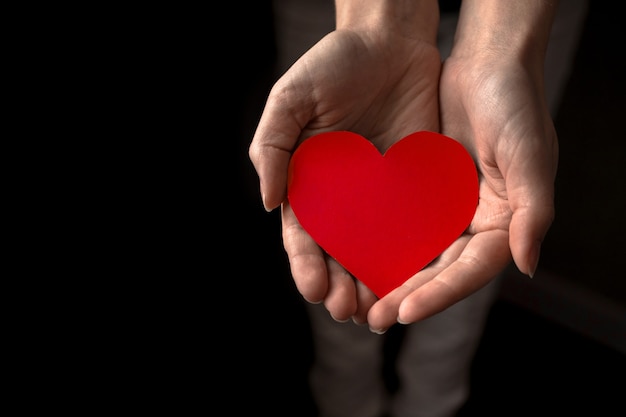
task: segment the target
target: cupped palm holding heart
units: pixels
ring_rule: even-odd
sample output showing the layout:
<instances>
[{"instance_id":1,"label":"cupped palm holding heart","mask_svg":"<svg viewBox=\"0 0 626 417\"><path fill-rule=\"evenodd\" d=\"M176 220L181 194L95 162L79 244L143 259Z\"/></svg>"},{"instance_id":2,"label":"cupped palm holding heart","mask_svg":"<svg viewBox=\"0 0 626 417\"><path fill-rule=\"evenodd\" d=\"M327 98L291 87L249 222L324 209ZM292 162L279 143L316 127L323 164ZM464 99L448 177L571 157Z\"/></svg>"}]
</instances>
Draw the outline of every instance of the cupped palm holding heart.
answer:
<instances>
[{"instance_id":1,"label":"cupped palm holding heart","mask_svg":"<svg viewBox=\"0 0 626 417\"><path fill-rule=\"evenodd\" d=\"M289 166L288 189L289 202L300 224L319 245L357 279L370 288L378 297L382 297L422 269L438 256L459 237L471 222L478 204L478 176L473 160L462 144L451 138L435 132L421 131L408 135L394 144L382 155L368 139L355 133L346 131L332 131L310 137L301 144L292 155Z\"/></svg>"}]
</instances>

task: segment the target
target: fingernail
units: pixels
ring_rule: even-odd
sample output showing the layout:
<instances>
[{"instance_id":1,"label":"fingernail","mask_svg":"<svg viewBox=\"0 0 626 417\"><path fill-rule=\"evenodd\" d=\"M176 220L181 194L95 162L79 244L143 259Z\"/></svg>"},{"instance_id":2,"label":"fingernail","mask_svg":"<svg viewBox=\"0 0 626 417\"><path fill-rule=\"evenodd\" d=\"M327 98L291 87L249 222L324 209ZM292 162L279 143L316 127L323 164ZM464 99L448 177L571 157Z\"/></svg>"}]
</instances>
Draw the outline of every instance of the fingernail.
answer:
<instances>
[{"instance_id":1,"label":"fingernail","mask_svg":"<svg viewBox=\"0 0 626 417\"><path fill-rule=\"evenodd\" d=\"M352 319L353 323L360 326L366 324L366 322L362 322L355 317L353 315Z\"/></svg>"},{"instance_id":2,"label":"fingernail","mask_svg":"<svg viewBox=\"0 0 626 417\"><path fill-rule=\"evenodd\" d=\"M529 278L533 278L537 268L539 260L540 254L540 249L541 245L540 243L533 247L531 251L529 259L529 268L528 266L529 274Z\"/></svg>"},{"instance_id":3,"label":"fingernail","mask_svg":"<svg viewBox=\"0 0 626 417\"><path fill-rule=\"evenodd\" d=\"M268 207L266 203L266 198L265 193L262 193L262 202L263 206L267 213L273 211L269 208Z\"/></svg>"},{"instance_id":4,"label":"fingernail","mask_svg":"<svg viewBox=\"0 0 626 417\"><path fill-rule=\"evenodd\" d=\"M376 334L382 335L383 334L388 330L386 329L374 329L370 327L370 331Z\"/></svg>"},{"instance_id":5,"label":"fingernail","mask_svg":"<svg viewBox=\"0 0 626 417\"><path fill-rule=\"evenodd\" d=\"M336 322L341 323L345 323L349 321L351 319L349 318L345 319L341 319L335 318L331 313L331 318Z\"/></svg>"},{"instance_id":6,"label":"fingernail","mask_svg":"<svg viewBox=\"0 0 626 417\"><path fill-rule=\"evenodd\" d=\"M265 200L265 195L264 193L261 197L263 200L263 208L269 213L271 213L274 209L270 207L268 207L267 202L266 198Z\"/></svg>"}]
</instances>

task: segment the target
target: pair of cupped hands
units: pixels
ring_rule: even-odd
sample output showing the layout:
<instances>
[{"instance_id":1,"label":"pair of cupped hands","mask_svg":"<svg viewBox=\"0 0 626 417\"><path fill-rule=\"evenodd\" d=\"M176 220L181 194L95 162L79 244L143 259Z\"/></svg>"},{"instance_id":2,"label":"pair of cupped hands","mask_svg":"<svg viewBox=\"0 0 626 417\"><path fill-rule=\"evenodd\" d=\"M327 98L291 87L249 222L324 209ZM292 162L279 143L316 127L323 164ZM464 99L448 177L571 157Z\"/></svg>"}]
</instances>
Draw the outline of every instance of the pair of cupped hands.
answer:
<instances>
[{"instance_id":1,"label":"pair of cupped hands","mask_svg":"<svg viewBox=\"0 0 626 417\"><path fill-rule=\"evenodd\" d=\"M532 277L537 267L541 244L554 218L554 186L558 157L557 137L545 100L540 78L544 74L532 64L487 53L479 54L452 53L443 62L435 44L421 39L381 39L371 34L337 29L319 41L279 78L271 90L249 149L249 155L259 177L262 202L267 211L281 207L282 237L295 285L306 301L313 303L322 302L335 320L367 324L373 332L383 333L395 323L407 324L424 319L443 310L478 290L494 279L513 261L521 272ZM300 225L287 199L288 168L291 155L302 141L319 133L341 130L354 132L370 140L382 153L398 140L414 132L425 130L439 132L460 142L474 159L479 178L479 200L474 217L466 231L430 264L380 299L325 252Z\"/></svg>"}]
</instances>

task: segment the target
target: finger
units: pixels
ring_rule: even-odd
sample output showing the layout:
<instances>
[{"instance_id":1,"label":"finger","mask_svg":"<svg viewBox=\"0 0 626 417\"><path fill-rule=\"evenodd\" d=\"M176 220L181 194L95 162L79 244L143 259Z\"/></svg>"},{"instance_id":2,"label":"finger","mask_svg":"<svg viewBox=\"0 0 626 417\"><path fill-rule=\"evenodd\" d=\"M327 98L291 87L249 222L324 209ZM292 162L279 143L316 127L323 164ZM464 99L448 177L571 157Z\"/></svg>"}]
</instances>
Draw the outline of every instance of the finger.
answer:
<instances>
[{"instance_id":1,"label":"finger","mask_svg":"<svg viewBox=\"0 0 626 417\"><path fill-rule=\"evenodd\" d=\"M520 271L532 277L535 272L539 260L541 244L553 222L555 213L554 202L554 183L558 154L556 139L551 151L547 145L538 151L520 158L514 158L507 173L507 192L511 209L513 213L509 229L510 239L509 243L514 261Z\"/></svg>"},{"instance_id":2,"label":"finger","mask_svg":"<svg viewBox=\"0 0 626 417\"><path fill-rule=\"evenodd\" d=\"M296 286L301 295L309 302L314 303L318 303L322 301L326 295L329 285L328 272L326 266L325 254L317 244L301 226L287 201L282 206L282 230L283 244L287 254L291 272L293 278Z\"/></svg>"},{"instance_id":3,"label":"finger","mask_svg":"<svg viewBox=\"0 0 626 417\"><path fill-rule=\"evenodd\" d=\"M357 300L357 309L355 313L352 317L353 322L360 325L367 323L368 312L372 306L377 302L378 298L367 286L360 281L356 280L355 279L357 292L356 296Z\"/></svg>"},{"instance_id":4,"label":"finger","mask_svg":"<svg viewBox=\"0 0 626 417\"><path fill-rule=\"evenodd\" d=\"M277 83L271 91L249 148L249 157L259 177L260 191L265 210L270 211L279 206L284 200L286 196L288 163L292 152L299 138L301 131L301 125L294 116L294 109L300 107L307 109L306 103L299 99L296 93L292 90L281 87L284 83ZM306 114L305 110L300 112Z\"/></svg>"},{"instance_id":5,"label":"finger","mask_svg":"<svg viewBox=\"0 0 626 417\"><path fill-rule=\"evenodd\" d=\"M398 313L398 323L411 323L424 319L442 311L481 288L501 273L511 260L511 256L508 244L508 233L500 230L494 230L474 235L469 241L458 258L433 278L419 287L402 300Z\"/></svg>"},{"instance_id":6,"label":"finger","mask_svg":"<svg viewBox=\"0 0 626 417\"><path fill-rule=\"evenodd\" d=\"M329 256L326 256L327 262L327 267L329 278L329 286L327 294L324 300L325 307L336 321L345 322L355 313L357 309L356 286L355 281L351 274L344 269L338 262Z\"/></svg>"},{"instance_id":7,"label":"finger","mask_svg":"<svg viewBox=\"0 0 626 417\"><path fill-rule=\"evenodd\" d=\"M393 290L372 307L368 316L368 321L371 331L375 333L385 333L389 327L398 322L399 309L404 299L423 285L433 279L448 266L457 259L470 239L470 235L463 235L453 243L437 258L422 270L410 278L399 287Z\"/></svg>"},{"instance_id":8,"label":"finger","mask_svg":"<svg viewBox=\"0 0 626 417\"><path fill-rule=\"evenodd\" d=\"M555 212L552 198L549 193L543 193L544 197L537 197L522 206L518 205L513 209L513 213L510 225L510 244L512 255L516 265L521 272L528 275L532 278L539 262L541 246L546 234L551 226L554 218ZM533 193L537 195L540 193Z\"/></svg>"},{"instance_id":9,"label":"finger","mask_svg":"<svg viewBox=\"0 0 626 417\"><path fill-rule=\"evenodd\" d=\"M403 285L392 291L384 297L384 302L380 301L371 307L367 315L367 322L371 332L379 334L383 334L393 325L397 323L398 313L399 307L403 299L410 294L410 288Z\"/></svg>"}]
</instances>

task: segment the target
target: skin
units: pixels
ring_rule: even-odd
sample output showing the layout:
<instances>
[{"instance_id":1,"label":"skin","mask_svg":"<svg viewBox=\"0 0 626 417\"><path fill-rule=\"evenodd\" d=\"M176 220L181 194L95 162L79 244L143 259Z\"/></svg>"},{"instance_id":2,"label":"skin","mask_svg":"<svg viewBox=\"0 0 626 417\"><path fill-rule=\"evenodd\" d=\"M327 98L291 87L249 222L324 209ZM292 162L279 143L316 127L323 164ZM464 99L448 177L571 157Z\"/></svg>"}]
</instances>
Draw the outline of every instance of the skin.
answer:
<instances>
[{"instance_id":1,"label":"skin","mask_svg":"<svg viewBox=\"0 0 626 417\"><path fill-rule=\"evenodd\" d=\"M367 323L373 332L384 333L392 324L417 322L441 311L479 289L496 277L513 260L522 272L533 276L539 259L540 245L554 218L553 194L558 156L557 139L543 93L543 57L556 4L535 0L508 3L496 0L464 0L452 55L442 64L436 45L438 14L437 1L405 1L349 0L336 2L337 29L322 39L298 60L273 86L249 149L249 156L259 176L262 200L267 211L281 207L283 243L289 259L292 276L300 293L308 302L324 304L334 320ZM300 226L286 199L287 168L291 154L303 139L330 130L351 130L371 140L381 152L409 133L421 130L439 131L461 142L474 157L479 174L479 206L467 231L427 267L380 300L325 253Z\"/></svg>"}]
</instances>

